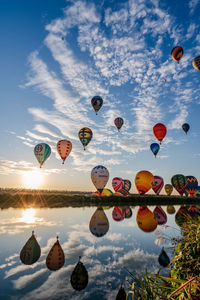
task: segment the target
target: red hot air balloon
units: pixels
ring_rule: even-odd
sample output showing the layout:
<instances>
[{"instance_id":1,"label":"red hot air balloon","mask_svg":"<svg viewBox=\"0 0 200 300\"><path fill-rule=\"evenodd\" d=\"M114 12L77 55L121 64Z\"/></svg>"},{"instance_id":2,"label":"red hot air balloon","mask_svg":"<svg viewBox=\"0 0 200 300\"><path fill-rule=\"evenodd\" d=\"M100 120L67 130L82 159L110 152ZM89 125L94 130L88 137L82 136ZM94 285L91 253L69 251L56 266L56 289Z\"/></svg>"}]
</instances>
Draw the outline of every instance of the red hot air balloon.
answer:
<instances>
[{"instance_id":1,"label":"red hot air balloon","mask_svg":"<svg viewBox=\"0 0 200 300\"><path fill-rule=\"evenodd\" d=\"M162 177L158 176L154 176L154 183L152 187L153 190L158 196L159 194L162 189L164 185L164 181Z\"/></svg>"},{"instance_id":2,"label":"red hot air balloon","mask_svg":"<svg viewBox=\"0 0 200 300\"><path fill-rule=\"evenodd\" d=\"M116 192L121 190L124 186L124 182L122 178L116 177L112 179L112 186L115 191Z\"/></svg>"},{"instance_id":3,"label":"red hot air balloon","mask_svg":"<svg viewBox=\"0 0 200 300\"><path fill-rule=\"evenodd\" d=\"M166 135L167 131L167 129L165 125L161 123L157 123L153 128L153 133L154 137L160 142L160 145L162 141Z\"/></svg>"},{"instance_id":4,"label":"red hot air balloon","mask_svg":"<svg viewBox=\"0 0 200 300\"><path fill-rule=\"evenodd\" d=\"M124 220L125 216L125 209L121 207L114 207L112 212L112 216L113 220L118 222Z\"/></svg>"},{"instance_id":5,"label":"red hot air balloon","mask_svg":"<svg viewBox=\"0 0 200 300\"><path fill-rule=\"evenodd\" d=\"M153 212L157 219L158 225L163 225L167 223L167 216L165 212L160 206L156 206Z\"/></svg>"},{"instance_id":6,"label":"red hot air balloon","mask_svg":"<svg viewBox=\"0 0 200 300\"><path fill-rule=\"evenodd\" d=\"M70 153L72 148L72 143L68 140L62 139L64 140L60 140L57 144L57 150L60 156L63 161L63 165L64 163L64 162Z\"/></svg>"}]
</instances>

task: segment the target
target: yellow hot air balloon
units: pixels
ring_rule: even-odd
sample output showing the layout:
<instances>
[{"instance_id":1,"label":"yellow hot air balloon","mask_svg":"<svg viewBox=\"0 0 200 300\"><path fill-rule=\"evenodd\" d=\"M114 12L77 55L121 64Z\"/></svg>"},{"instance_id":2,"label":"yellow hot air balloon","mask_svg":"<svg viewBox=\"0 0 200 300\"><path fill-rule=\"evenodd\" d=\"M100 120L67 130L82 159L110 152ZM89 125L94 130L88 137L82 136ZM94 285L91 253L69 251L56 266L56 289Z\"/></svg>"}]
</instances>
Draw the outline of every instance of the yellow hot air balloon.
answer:
<instances>
[{"instance_id":1,"label":"yellow hot air balloon","mask_svg":"<svg viewBox=\"0 0 200 300\"><path fill-rule=\"evenodd\" d=\"M154 183L154 177L152 173L144 170L137 173L135 177L135 185L139 193L140 194L142 195L149 191L149 189L151 189Z\"/></svg>"},{"instance_id":2,"label":"yellow hot air balloon","mask_svg":"<svg viewBox=\"0 0 200 300\"><path fill-rule=\"evenodd\" d=\"M195 69L199 71L200 71L200 56L198 56L194 58L192 64Z\"/></svg>"},{"instance_id":3,"label":"yellow hot air balloon","mask_svg":"<svg viewBox=\"0 0 200 300\"><path fill-rule=\"evenodd\" d=\"M158 224L157 219L153 212L152 212L146 207L139 206L141 207L138 210L136 217L136 221L138 225L138 226L142 231L146 232L150 232L154 231L157 227Z\"/></svg>"},{"instance_id":4,"label":"yellow hot air balloon","mask_svg":"<svg viewBox=\"0 0 200 300\"><path fill-rule=\"evenodd\" d=\"M170 196L173 190L173 186L170 184L165 184L165 188L164 186L166 194L169 196Z\"/></svg>"},{"instance_id":5,"label":"yellow hot air balloon","mask_svg":"<svg viewBox=\"0 0 200 300\"><path fill-rule=\"evenodd\" d=\"M56 242L51 249L46 259L46 263L47 267L49 270L54 271L58 270L63 266L65 262L65 258L63 250L59 243L58 236Z\"/></svg>"},{"instance_id":6,"label":"yellow hot air balloon","mask_svg":"<svg viewBox=\"0 0 200 300\"><path fill-rule=\"evenodd\" d=\"M172 205L168 206L167 207L167 213L170 214L174 214L176 211L174 207L175 206L170 206Z\"/></svg>"},{"instance_id":7,"label":"yellow hot air balloon","mask_svg":"<svg viewBox=\"0 0 200 300\"><path fill-rule=\"evenodd\" d=\"M173 59L174 60L179 63L179 62L183 55L184 51L182 47L181 46L177 46L173 48L171 52L171 55Z\"/></svg>"}]
</instances>

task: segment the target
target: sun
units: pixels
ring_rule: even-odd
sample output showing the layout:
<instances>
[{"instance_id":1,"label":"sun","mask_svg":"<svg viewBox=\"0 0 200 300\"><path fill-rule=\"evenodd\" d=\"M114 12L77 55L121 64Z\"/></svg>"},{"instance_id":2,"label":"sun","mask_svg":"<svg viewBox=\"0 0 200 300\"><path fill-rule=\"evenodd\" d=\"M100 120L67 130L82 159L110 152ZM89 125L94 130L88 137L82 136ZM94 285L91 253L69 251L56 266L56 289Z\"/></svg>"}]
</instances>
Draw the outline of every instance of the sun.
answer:
<instances>
[{"instance_id":1,"label":"sun","mask_svg":"<svg viewBox=\"0 0 200 300\"><path fill-rule=\"evenodd\" d=\"M29 171L24 173L23 176L23 182L25 186L25 187L30 188L37 188L42 185L42 184L44 181L44 176L41 171L33 170L35 171Z\"/></svg>"}]
</instances>

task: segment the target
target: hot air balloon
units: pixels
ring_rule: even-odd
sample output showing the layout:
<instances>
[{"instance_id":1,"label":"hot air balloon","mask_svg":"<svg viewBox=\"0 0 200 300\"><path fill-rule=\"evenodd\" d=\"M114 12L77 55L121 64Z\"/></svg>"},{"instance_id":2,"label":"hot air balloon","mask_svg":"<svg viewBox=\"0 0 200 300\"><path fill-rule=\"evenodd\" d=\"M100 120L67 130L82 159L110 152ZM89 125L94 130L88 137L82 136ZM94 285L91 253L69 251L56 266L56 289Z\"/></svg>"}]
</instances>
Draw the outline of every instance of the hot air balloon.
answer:
<instances>
[{"instance_id":1,"label":"hot air balloon","mask_svg":"<svg viewBox=\"0 0 200 300\"><path fill-rule=\"evenodd\" d=\"M63 161L63 164L70 153L72 148L72 143L68 140L62 139L64 140L60 140L57 144L57 150L60 156Z\"/></svg>"},{"instance_id":2,"label":"hot air balloon","mask_svg":"<svg viewBox=\"0 0 200 300\"><path fill-rule=\"evenodd\" d=\"M106 185L108 181L109 177L109 173L106 167L102 166L103 165L99 165L95 167L94 167L91 172L91 179L97 190L101 193Z\"/></svg>"},{"instance_id":3,"label":"hot air balloon","mask_svg":"<svg viewBox=\"0 0 200 300\"><path fill-rule=\"evenodd\" d=\"M164 181L162 177L158 176L154 176L154 183L152 187L153 190L158 196L159 194L162 189L164 185Z\"/></svg>"},{"instance_id":4,"label":"hot air balloon","mask_svg":"<svg viewBox=\"0 0 200 300\"><path fill-rule=\"evenodd\" d=\"M152 143L150 146L150 148L154 155L156 158L156 156L159 151L160 147L158 143Z\"/></svg>"},{"instance_id":5,"label":"hot air balloon","mask_svg":"<svg viewBox=\"0 0 200 300\"><path fill-rule=\"evenodd\" d=\"M167 131L167 129L165 125L161 123L156 123L158 124L154 125L153 129L153 133L154 137L160 142L160 145L162 141L166 135Z\"/></svg>"},{"instance_id":6,"label":"hot air balloon","mask_svg":"<svg viewBox=\"0 0 200 300\"><path fill-rule=\"evenodd\" d=\"M115 119L114 122L115 126L117 127L118 131L120 130L124 123L124 120L120 117L119 117Z\"/></svg>"},{"instance_id":7,"label":"hot air balloon","mask_svg":"<svg viewBox=\"0 0 200 300\"><path fill-rule=\"evenodd\" d=\"M132 185L130 180L124 179L124 188L128 193L130 190Z\"/></svg>"},{"instance_id":8,"label":"hot air balloon","mask_svg":"<svg viewBox=\"0 0 200 300\"><path fill-rule=\"evenodd\" d=\"M46 259L46 265L49 270L54 271L58 270L63 266L65 262L65 258L64 253L62 247L61 247L57 236L57 241L55 243L52 247Z\"/></svg>"},{"instance_id":9,"label":"hot air balloon","mask_svg":"<svg viewBox=\"0 0 200 300\"><path fill-rule=\"evenodd\" d=\"M123 188L118 191L114 193L114 195L119 196L128 196L129 192L128 194L128 191Z\"/></svg>"},{"instance_id":10,"label":"hot air balloon","mask_svg":"<svg viewBox=\"0 0 200 300\"><path fill-rule=\"evenodd\" d=\"M40 165L40 169L44 163L48 157L49 157L51 153L51 149L49 145L45 143L41 143L37 145L36 145L34 149L34 153Z\"/></svg>"},{"instance_id":11,"label":"hot air balloon","mask_svg":"<svg viewBox=\"0 0 200 300\"><path fill-rule=\"evenodd\" d=\"M124 220L125 216L125 209L121 207L114 207L112 212L112 216L113 220L119 222L117 221L121 221Z\"/></svg>"},{"instance_id":12,"label":"hot air balloon","mask_svg":"<svg viewBox=\"0 0 200 300\"><path fill-rule=\"evenodd\" d=\"M71 277L70 281L72 286L74 290L80 291L86 288L86 287L88 283L88 273L84 265L83 264L80 260L81 257L79 257L79 260L73 271L71 275Z\"/></svg>"},{"instance_id":13,"label":"hot air balloon","mask_svg":"<svg viewBox=\"0 0 200 300\"><path fill-rule=\"evenodd\" d=\"M171 182L173 186L178 192L178 193L182 196L185 191L187 182L187 180L185 176L181 174L177 174L175 175L171 178Z\"/></svg>"},{"instance_id":14,"label":"hot air balloon","mask_svg":"<svg viewBox=\"0 0 200 300\"><path fill-rule=\"evenodd\" d=\"M167 254L164 249L164 246L161 251L159 256L158 261L161 266L166 267L169 265L170 261L170 260Z\"/></svg>"},{"instance_id":15,"label":"hot air balloon","mask_svg":"<svg viewBox=\"0 0 200 300\"><path fill-rule=\"evenodd\" d=\"M175 221L178 226L181 227L184 222L186 222L187 219L190 215L188 210L185 206L181 206L178 210L175 216Z\"/></svg>"},{"instance_id":16,"label":"hot air balloon","mask_svg":"<svg viewBox=\"0 0 200 300\"><path fill-rule=\"evenodd\" d=\"M109 228L109 222L107 217L102 208L103 207L98 207L92 216L90 220L89 227L91 233L97 237L101 237L105 235L108 232Z\"/></svg>"},{"instance_id":17,"label":"hot air balloon","mask_svg":"<svg viewBox=\"0 0 200 300\"><path fill-rule=\"evenodd\" d=\"M140 206L137 212L136 219L136 223L137 221L138 226L142 231L146 232L150 232L154 231L157 227L157 219L155 215L146 207Z\"/></svg>"},{"instance_id":18,"label":"hot air balloon","mask_svg":"<svg viewBox=\"0 0 200 300\"><path fill-rule=\"evenodd\" d=\"M182 126L183 131L187 134L188 130L189 132L190 127L191 126L187 123L184 123Z\"/></svg>"},{"instance_id":19,"label":"hot air balloon","mask_svg":"<svg viewBox=\"0 0 200 300\"><path fill-rule=\"evenodd\" d=\"M103 99L99 96L95 96L91 99L91 103L95 112L96 112L96 116L97 114L97 113L103 104Z\"/></svg>"},{"instance_id":20,"label":"hot air balloon","mask_svg":"<svg viewBox=\"0 0 200 300\"><path fill-rule=\"evenodd\" d=\"M189 213L192 218L198 218L200 215L200 211L198 207L194 205L191 205L188 210Z\"/></svg>"},{"instance_id":21,"label":"hot air balloon","mask_svg":"<svg viewBox=\"0 0 200 300\"><path fill-rule=\"evenodd\" d=\"M165 188L164 186L166 194L169 196L170 196L173 190L173 186L170 184L165 184Z\"/></svg>"},{"instance_id":22,"label":"hot air balloon","mask_svg":"<svg viewBox=\"0 0 200 300\"><path fill-rule=\"evenodd\" d=\"M97 191L94 193L99 196L104 196L108 197L113 195L113 192L109 189L103 189L104 190L100 193L99 191Z\"/></svg>"},{"instance_id":23,"label":"hot air balloon","mask_svg":"<svg viewBox=\"0 0 200 300\"><path fill-rule=\"evenodd\" d=\"M137 173L135 177L135 185L139 193L140 194L142 195L146 193L153 186L154 182L154 178L153 174L148 171L145 171L145 170Z\"/></svg>"},{"instance_id":24,"label":"hot air balloon","mask_svg":"<svg viewBox=\"0 0 200 300\"><path fill-rule=\"evenodd\" d=\"M78 134L80 140L84 148L85 151L85 148L89 143L91 141L93 134L91 129L89 128L84 127L84 128L81 129Z\"/></svg>"},{"instance_id":25,"label":"hot air balloon","mask_svg":"<svg viewBox=\"0 0 200 300\"><path fill-rule=\"evenodd\" d=\"M174 60L179 63L179 62L183 55L184 51L182 47L181 46L177 46L173 48L171 52L171 55L173 59Z\"/></svg>"},{"instance_id":26,"label":"hot air balloon","mask_svg":"<svg viewBox=\"0 0 200 300\"><path fill-rule=\"evenodd\" d=\"M157 219L158 225L163 225L167 223L167 216L163 209L159 206L156 206L153 212Z\"/></svg>"},{"instance_id":27,"label":"hot air balloon","mask_svg":"<svg viewBox=\"0 0 200 300\"><path fill-rule=\"evenodd\" d=\"M196 197L200 197L200 185L199 187L198 185L197 190L194 195Z\"/></svg>"},{"instance_id":28,"label":"hot air balloon","mask_svg":"<svg viewBox=\"0 0 200 300\"><path fill-rule=\"evenodd\" d=\"M112 179L112 186L115 191L116 192L120 190L124 187L124 183L123 179L119 177L116 177Z\"/></svg>"},{"instance_id":29,"label":"hot air balloon","mask_svg":"<svg viewBox=\"0 0 200 300\"><path fill-rule=\"evenodd\" d=\"M199 71L200 71L200 56L198 56L194 58L192 64L195 69Z\"/></svg>"},{"instance_id":30,"label":"hot air balloon","mask_svg":"<svg viewBox=\"0 0 200 300\"><path fill-rule=\"evenodd\" d=\"M186 192L190 194L190 195L192 198L197 190L198 184L198 183L197 179L193 176L186 176L187 182L186 188Z\"/></svg>"},{"instance_id":31,"label":"hot air balloon","mask_svg":"<svg viewBox=\"0 0 200 300\"><path fill-rule=\"evenodd\" d=\"M35 263L40 257L41 253L41 249L35 237L34 232L35 231L32 231L32 235L28 240L22 249L20 253L20 259L22 262L23 263L27 265L31 265Z\"/></svg>"},{"instance_id":32,"label":"hot air balloon","mask_svg":"<svg viewBox=\"0 0 200 300\"><path fill-rule=\"evenodd\" d=\"M176 211L174 207L175 206L170 206L172 205L168 206L167 207L167 213L170 214L174 214Z\"/></svg>"},{"instance_id":33,"label":"hot air balloon","mask_svg":"<svg viewBox=\"0 0 200 300\"><path fill-rule=\"evenodd\" d=\"M129 207L125 207L125 218L131 218L132 216L132 209Z\"/></svg>"},{"instance_id":34,"label":"hot air balloon","mask_svg":"<svg viewBox=\"0 0 200 300\"><path fill-rule=\"evenodd\" d=\"M126 300L127 299L125 290L123 286L121 285L116 297L116 300Z\"/></svg>"}]
</instances>

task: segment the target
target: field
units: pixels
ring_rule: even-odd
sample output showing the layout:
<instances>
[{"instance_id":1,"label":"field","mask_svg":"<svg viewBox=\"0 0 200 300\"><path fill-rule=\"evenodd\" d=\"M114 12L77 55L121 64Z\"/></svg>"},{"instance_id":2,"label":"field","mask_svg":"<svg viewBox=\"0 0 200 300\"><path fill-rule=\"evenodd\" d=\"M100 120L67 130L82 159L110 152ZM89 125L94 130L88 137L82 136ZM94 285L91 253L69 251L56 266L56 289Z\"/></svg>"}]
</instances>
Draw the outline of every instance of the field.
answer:
<instances>
[{"instance_id":1,"label":"field","mask_svg":"<svg viewBox=\"0 0 200 300\"><path fill-rule=\"evenodd\" d=\"M171 196L159 195L161 196L153 195L145 195L141 196L137 194L131 194L127 197L116 196L104 197L100 197L95 195L91 193L83 193L53 192L37 191L31 192L23 191L11 192L13 193L5 192L0 192L0 209L15 208L25 208L29 207L42 208L47 207L51 208L62 207L72 207L95 206L136 206L141 205L145 206L150 205L168 205L195 204L200 205L200 198L192 197Z\"/></svg>"}]
</instances>

